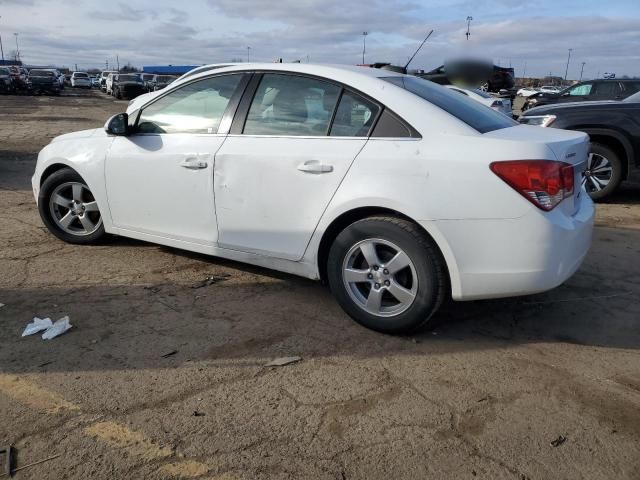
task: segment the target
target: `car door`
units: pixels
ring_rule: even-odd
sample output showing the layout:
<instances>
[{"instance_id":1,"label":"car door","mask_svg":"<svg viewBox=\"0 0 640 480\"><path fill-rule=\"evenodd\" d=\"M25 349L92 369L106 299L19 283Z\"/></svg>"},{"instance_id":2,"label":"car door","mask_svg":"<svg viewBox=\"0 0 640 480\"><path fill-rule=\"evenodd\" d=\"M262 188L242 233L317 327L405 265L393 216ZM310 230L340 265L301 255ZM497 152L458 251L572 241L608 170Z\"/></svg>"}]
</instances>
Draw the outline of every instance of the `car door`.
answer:
<instances>
[{"instance_id":1,"label":"car door","mask_svg":"<svg viewBox=\"0 0 640 480\"><path fill-rule=\"evenodd\" d=\"M229 136L216 155L214 181L220 247L293 260L301 258L322 214L353 161L367 141L369 131L381 109L375 102L329 81L300 75L267 73L254 77L236 116Z\"/></svg>"},{"instance_id":2,"label":"car door","mask_svg":"<svg viewBox=\"0 0 640 480\"><path fill-rule=\"evenodd\" d=\"M224 141L232 116L248 78L242 74L215 76L191 82L164 95L141 109L131 135L115 138L106 159L105 171L108 200L114 226L131 231L204 245L216 245L217 232L213 190L213 161L216 153Z\"/></svg>"}]
</instances>

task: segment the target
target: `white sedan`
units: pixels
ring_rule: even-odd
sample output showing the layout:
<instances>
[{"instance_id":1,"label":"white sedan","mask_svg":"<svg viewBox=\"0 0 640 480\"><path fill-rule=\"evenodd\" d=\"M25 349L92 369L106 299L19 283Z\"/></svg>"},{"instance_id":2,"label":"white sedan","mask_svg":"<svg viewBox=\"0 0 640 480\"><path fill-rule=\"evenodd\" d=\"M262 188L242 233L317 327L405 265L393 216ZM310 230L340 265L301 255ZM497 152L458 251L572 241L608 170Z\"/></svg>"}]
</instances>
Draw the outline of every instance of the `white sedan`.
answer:
<instances>
[{"instance_id":1,"label":"white sedan","mask_svg":"<svg viewBox=\"0 0 640 480\"><path fill-rule=\"evenodd\" d=\"M525 97L525 98L533 95L539 93L539 90L536 89L532 87L523 87L518 90L516 94L518 96Z\"/></svg>"},{"instance_id":2,"label":"white sedan","mask_svg":"<svg viewBox=\"0 0 640 480\"><path fill-rule=\"evenodd\" d=\"M179 80L128 112L111 117L103 128L60 135L40 152L32 184L42 221L56 237L74 244L90 244L115 234L258 265L314 279L325 279L344 310L362 325L384 332L406 331L425 325L445 299L466 300L514 296L544 291L560 285L578 269L590 246L594 214L593 202L578 186L587 159L588 137L583 133L522 125L463 96L426 80L378 69L300 64L242 64L208 70Z\"/></svg>"},{"instance_id":3,"label":"white sedan","mask_svg":"<svg viewBox=\"0 0 640 480\"><path fill-rule=\"evenodd\" d=\"M91 88L92 84L91 79L86 72L73 72L70 81L72 87L77 88Z\"/></svg>"},{"instance_id":4,"label":"white sedan","mask_svg":"<svg viewBox=\"0 0 640 480\"><path fill-rule=\"evenodd\" d=\"M508 116L513 117L511 102L510 98L506 97L496 97L488 93L481 90L469 88L465 88L454 85L445 85L446 88L464 95L484 105Z\"/></svg>"}]
</instances>

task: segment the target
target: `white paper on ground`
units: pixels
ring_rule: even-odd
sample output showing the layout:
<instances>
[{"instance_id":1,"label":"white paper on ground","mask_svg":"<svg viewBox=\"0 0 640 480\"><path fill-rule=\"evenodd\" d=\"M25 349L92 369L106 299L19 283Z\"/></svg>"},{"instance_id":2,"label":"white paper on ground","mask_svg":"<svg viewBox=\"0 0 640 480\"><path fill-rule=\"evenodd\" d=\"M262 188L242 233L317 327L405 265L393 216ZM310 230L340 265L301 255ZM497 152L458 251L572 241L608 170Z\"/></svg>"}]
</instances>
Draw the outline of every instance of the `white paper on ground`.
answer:
<instances>
[{"instance_id":1,"label":"white paper on ground","mask_svg":"<svg viewBox=\"0 0 640 480\"><path fill-rule=\"evenodd\" d=\"M46 340L52 339L64 333L72 327L69 321L69 317L65 316L58 320L42 334L42 338Z\"/></svg>"},{"instance_id":2,"label":"white paper on ground","mask_svg":"<svg viewBox=\"0 0 640 480\"><path fill-rule=\"evenodd\" d=\"M22 338L23 337L37 333L43 330L46 330L52 326L53 324L50 318L41 319L37 317L34 317L31 323L28 324L22 334Z\"/></svg>"}]
</instances>

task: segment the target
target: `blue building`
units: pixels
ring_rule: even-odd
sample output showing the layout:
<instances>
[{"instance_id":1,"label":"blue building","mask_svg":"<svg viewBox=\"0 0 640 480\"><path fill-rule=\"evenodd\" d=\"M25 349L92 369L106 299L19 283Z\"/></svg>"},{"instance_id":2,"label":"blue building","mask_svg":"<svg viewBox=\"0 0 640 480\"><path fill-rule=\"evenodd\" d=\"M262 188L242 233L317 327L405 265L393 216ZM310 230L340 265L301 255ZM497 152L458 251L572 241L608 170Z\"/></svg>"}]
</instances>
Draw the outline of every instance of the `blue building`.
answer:
<instances>
[{"instance_id":1,"label":"blue building","mask_svg":"<svg viewBox=\"0 0 640 480\"><path fill-rule=\"evenodd\" d=\"M164 66L143 66L142 70L144 74L147 73L163 75L181 75L193 69L198 67L199 65L168 65Z\"/></svg>"}]
</instances>

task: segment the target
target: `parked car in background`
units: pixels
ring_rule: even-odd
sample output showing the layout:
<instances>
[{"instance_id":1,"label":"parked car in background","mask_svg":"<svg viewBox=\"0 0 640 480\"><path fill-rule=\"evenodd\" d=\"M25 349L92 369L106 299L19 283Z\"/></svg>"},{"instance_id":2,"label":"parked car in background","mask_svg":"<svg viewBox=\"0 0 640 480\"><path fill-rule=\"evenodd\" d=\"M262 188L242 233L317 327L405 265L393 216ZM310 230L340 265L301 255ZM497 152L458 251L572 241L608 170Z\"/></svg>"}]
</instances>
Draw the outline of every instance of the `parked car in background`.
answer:
<instances>
[{"instance_id":1,"label":"parked car in background","mask_svg":"<svg viewBox=\"0 0 640 480\"><path fill-rule=\"evenodd\" d=\"M112 87L113 83L114 76L118 74L116 73L109 73L106 78L105 83L105 91L108 95L112 95L113 93Z\"/></svg>"},{"instance_id":2,"label":"parked car in background","mask_svg":"<svg viewBox=\"0 0 640 480\"><path fill-rule=\"evenodd\" d=\"M91 88L91 81L87 72L73 72L71 76L71 87L76 88Z\"/></svg>"},{"instance_id":3,"label":"parked car in background","mask_svg":"<svg viewBox=\"0 0 640 480\"><path fill-rule=\"evenodd\" d=\"M528 97L537 93L539 91L532 87L523 87L519 89L518 89L516 93L517 96L526 97Z\"/></svg>"},{"instance_id":4,"label":"parked car in background","mask_svg":"<svg viewBox=\"0 0 640 480\"><path fill-rule=\"evenodd\" d=\"M141 77L144 83L146 92L148 92L153 91L152 85L153 79L155 75L150 73L143 73L142 72Z\"/></svg>"},{"instance_id":5,"label":"parked car in background","mask_svg":"<svg viewBox=\"0 0 640 480\"><path fill-rule=\"evenodd\" d=\"M112 95L119 99L125 98L132 99L146 92L145 91L144 82L139 74L117 74L112 76L112 82L111 87Z\"/></svg>"},{"instance_id":6,"label":"parked car in background","mask_svg":"<svg viewBox=\"0 0 640 480\"><path fill-rule=\"evenodd\" d=\"M582 184L593 199L599 200L606 198L616 191L621 182L627 179L640 168L640 93L636 93L622 101L602 101L555 104L543 106L528 110L519 120L523 124L579 131L589 134L591 140L588 160L583 175Z\"/></svg>"},{"instance_id":7,"label":"parked car in background","mask_svg":"<svg viewBox=\"0 0 640 480\"><path fill-rule=\"evenodd\" d=\"M10 66L9 68L12 78L14 87L14 91L18 92L21 91L27 91L28 87L27 83L28 71L24 68L16 66Z\"/></svg>"},{"instance_id":8,"label":"parked car in background","mask_svg":"<svg viewBox=\"0 0 640 480\"><path fill-rule=\"evenodd\" d=\"M154 75L154 77L150 84L153 91L161 90L175 81L179 77L168 75Z\"/></svg>"},{"instance_id":9,"label":"parked car in background","mask_svg":"<svg viewBox=\"0 0 640 480\"><path fill-rule=\"evenodd\" d=\"M62 91L65 87L65 75L61 72L58 70L54 70L56 76L61 89Z\"/></svg>"},{"instance_id":10,"label":"parked car in background","mask_svg":"<svg viewBox=\"0 0 640 480\"><path fill-rule=\"evenodd\" d=\"M9 68L0 66L0 93L6 94L15 93L15 88L14 81Z\"/></svg>"},{"instance_id":11,"label":"parked car in background","mask_svg":"<svg viewBox=\"0 0 640 480\"><path fill-rule=\"evenodd\" d=\"M92 88L98 87L99 85L99 78L95 75L90 75L91 85Z\"/></svg>"},{"instance_id":12,"label":"parked car in background","mask_svg":"<svg viewBox=\"0 0 640 480\"><path fill-rule=\"evenodd\" d=\"M61 90L58 78L54 70L42 69L32 69L29 73L27 80L27 84L30 91L35 94L41 94L45 93L50 94L59 95Z\"/></svg>"},{"instance_id":13,"label":"parked car in background","mask_svg":"<svg viewBox=\"0 0 640 480\"><path fill-rule=\"evenodd\" d=\"M472 99L482 104L508 116L513 117L510 97L502 97L498 98L484 91L478 89L464 88L452 85L447 85L444 87L467 96Z\"/></svg>"},{"instance_id":14,"label":"parked car in background","mask_svg":"<svg viewBox=\"0 0 640 480\"><path fill-rule=\"evenodd\" d=\"M72 244L92 244L112 233L272 268L314 279L326 279L338 302L358 323L383 332L403 332L424 326L446 298L468 300L529 294L555 288L576 272L590 248L594 216L593 201L578 188L581 170L587 159L588 137L585 133L524 126L460 94L416 77L373 68L267 63L238 65L203 72L148 96L133 112L114 115L102 128L58 136L39 153L32 184L42 221L53 235Z\"/></svg>"},{"instance_id":15,"label":"parked car in background","mask_svg":"<svg viewBox=\"0 0 640 480\"><path fill-rule=\"evenodd\" d=\"M523 107L523 111L538 106L557 103L609 100L621 100L631 95L640 90L640 79L599 79L579 83L560 91L559 93L541 91L537 94L529 96Z\"/></svg>"},{"instance_id":16,"label":"parked car in background","mask_svg":"<svg viewBox=\"0 0 640 480\"><path fill-rule=\"evenodd\" d=\"M540 92L547 93L555 93L555 94L559 93L562 89L562 87L555 86L549 85L544 85L540 87L539 87L538 91Z\"/></svg>"},{"instance_id":17,"label":"parked car in background","mask_svg":"<svg viewBox=\"0 0 640 480\"><path fill-rule=\"evenodd\" d=\"M118 73L117 71L109 70L105 70L100 73L99 78L99 84L100 88L103 92L108 93L107 90L106 83L108 75L114 73L112 74Z\"/></svg>"}]
</instances>

